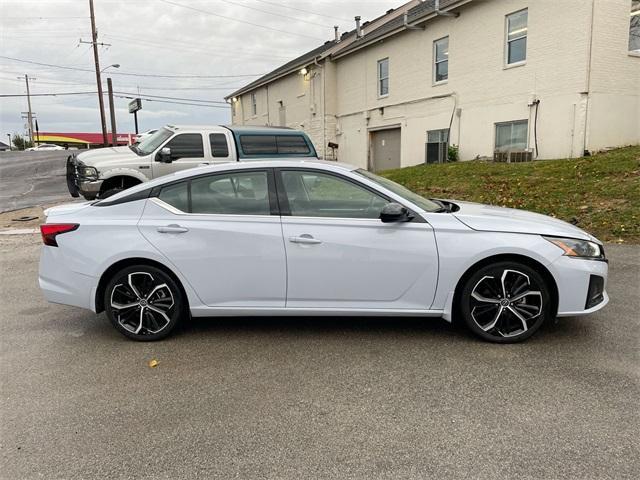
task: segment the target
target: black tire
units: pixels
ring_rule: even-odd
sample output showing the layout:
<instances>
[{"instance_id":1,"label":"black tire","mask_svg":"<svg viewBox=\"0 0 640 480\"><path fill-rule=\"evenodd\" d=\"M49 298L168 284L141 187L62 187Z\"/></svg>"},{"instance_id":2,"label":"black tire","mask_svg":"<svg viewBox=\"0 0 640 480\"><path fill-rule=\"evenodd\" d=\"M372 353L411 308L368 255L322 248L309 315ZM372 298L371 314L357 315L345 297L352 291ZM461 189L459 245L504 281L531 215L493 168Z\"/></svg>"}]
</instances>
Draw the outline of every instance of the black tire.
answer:
<instances>
[{"instance_id":1,"label":"black tire","mask_svg":"<svg viewBox=\"0 0 640 480\"><path fill-rule=\"evenodd\" d=\"M187 311L187 303L180 287L173 278L163 271L155 267L144 265L128 267L116 273L108 283L105 290L104 301L106 315L117 330L128 338L139 341L153 341L162 339L168 336L178 324Z\"/></svg>"},{"instance_id":2,"label":"black tire","mask_svg":"<svg viewBox=\"0 0 640 480\"><path fill-rule=\"evenodd\" d=\"M530 338L553 313L551 292L543 277L534 269L521 263L507 261L484 266L472 274L463 287L460 297L462 316L468 328L475 334L485 340L497 343L516 343Z\"/></svg>"},{"instance_id":3,"label":"black tire","mask_svg":"<svg viewBox=\"0 0 640 480\"><path fill-rule=\"evenodd\" d=\"M98 195L98 198L102 200L107 198L120 192L124 190L120 188L112 188L107 190L106 190Z\"/></svg>"}]
</instances>

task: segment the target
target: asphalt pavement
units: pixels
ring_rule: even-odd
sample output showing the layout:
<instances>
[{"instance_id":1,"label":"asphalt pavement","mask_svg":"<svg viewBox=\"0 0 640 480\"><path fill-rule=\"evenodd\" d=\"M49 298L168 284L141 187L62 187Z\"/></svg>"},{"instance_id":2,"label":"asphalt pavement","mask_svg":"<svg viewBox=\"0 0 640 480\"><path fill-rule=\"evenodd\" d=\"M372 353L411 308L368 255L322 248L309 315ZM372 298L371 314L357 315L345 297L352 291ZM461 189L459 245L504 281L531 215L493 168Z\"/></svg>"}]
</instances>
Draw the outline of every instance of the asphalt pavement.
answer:
<instances>
[{"instance_id":1,"label":"asphalt pavement","mask_svg":"<svg viewBox=\"0 0 640 480\"><path fill-rule=\"evenodd\" d=\"M638 478L640 467L639 403L640 247L607 245L611 263L609 290L612 303L604 310L589 317L564 319L546 326L523 345L488 345L438 319L368 318L277 318L198 319L185 323L174 336L160 343L134 343L117 334L105 318L79 309L46 303L37 286L38 237L34 235L0 236L0 479L60 478L243 479L439 479L451 478L606 479Z\"/></svg>"},{"instance_id":2,"label":"asphalt pavement","mask_svg":"<svg viewBox=\"0 0 640 480\"><path fill-rule=\"evenodd\" d=\"M66 159L73 151L33 152L0 152L0 213L11 210L35 206L41 206L59 202L72 200L66 185L65 171Z\"/></svg>"}]
</instances>

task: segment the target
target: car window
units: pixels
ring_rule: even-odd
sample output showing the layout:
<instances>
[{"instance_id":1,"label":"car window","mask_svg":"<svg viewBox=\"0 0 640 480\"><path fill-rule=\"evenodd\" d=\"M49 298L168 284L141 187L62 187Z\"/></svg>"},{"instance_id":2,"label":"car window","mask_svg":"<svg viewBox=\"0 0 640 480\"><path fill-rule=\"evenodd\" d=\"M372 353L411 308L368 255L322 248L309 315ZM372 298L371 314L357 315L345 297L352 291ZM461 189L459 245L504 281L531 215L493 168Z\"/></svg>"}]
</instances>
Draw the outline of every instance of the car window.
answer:
<instances>
[{"instance_id":1,"label":"car window","mask_svg":"<svg viewBox=\"0 0 640 480\"><path fill-rule=\"evenodd\" d=\"M182 182L177 184L172 185L162 188L158 197L159 199L183 212L189 212L188 201L188 182Z\"/></svg>"},{"instance_id":2,"label":"car window","mask_svg":"<svg viewBox=\"0 0 640 480\"><path fill-rule=\"evenodd\" d=\"M427 212L434 212L442 210L442 206L413 192L405 187L398 184L386 178L377 175L363 169L359 169L353 172L372 181L405 199L413 203Z\"/></svg>"},{"instance_id":3,"label":"car window","mask_svg":"<svg viewBox=\"0 0 640 480\"><path fill-rule=\"evenodd\" d=\"M244 155L281 155L292 154L290 155L300 154L305 155L310 153L309 147L305 139L302 135L240 135L240 142Z\"/></svg>"},{"instance_id":4,"label":"car window","mask_svg":"<svg viewBox=\"0 0 640 480\"><path fill-rule=\"evenodd\" d=\"M270 215L267 175L266 171L251 171L217 175L198 178L191 181L191 198L192 204L191 209L192 213L213 214L258 215Z\"/></svg>"},{"instance_id":5,"label":"car window","mask_svg":"<svg viewBox=\"0 0 640 480\"><path fill-rule=\"evenodd\" d=\"M201 134L196 134L186 133L177 135L170 140L163 148L168 147L171 149L171 158L175 160L181 158L199 158L204 157L203 138Z\"/></svg>"},{"instance_id":6,"label":"car window","mask_svg":"<svg viewBox=\"0 0 640 480\"><path fill-rule=\"evenodd\" d=\"M282 171L282 180L292 216L348 218L378 218L383 207L388 203L386 199L355 183L337 176L313 171Z\"/></svg>"},{"instance_id":7,"label":"car window","mask_svg":"<svg viewBox=\"0 0 640 480\"><path fill-rule=\"evenodd\" d=\"M147 155L155 151L156 149L173 135L173 131L163 128L156 132L145 139L140 143L136 146L134 151L140 155Z\"/></svg>"},{"instance_id":8,"label":"car window","mask_svg":"<svg viewBox=\"0 0 640 480\"><path fill-rule=\"evenodd\" d=\"M224 157L229 157L229 152L227 140L226 135L219 133L213 133L209 135L212 156L215 158Z\"/></svg>"}]
</instances>

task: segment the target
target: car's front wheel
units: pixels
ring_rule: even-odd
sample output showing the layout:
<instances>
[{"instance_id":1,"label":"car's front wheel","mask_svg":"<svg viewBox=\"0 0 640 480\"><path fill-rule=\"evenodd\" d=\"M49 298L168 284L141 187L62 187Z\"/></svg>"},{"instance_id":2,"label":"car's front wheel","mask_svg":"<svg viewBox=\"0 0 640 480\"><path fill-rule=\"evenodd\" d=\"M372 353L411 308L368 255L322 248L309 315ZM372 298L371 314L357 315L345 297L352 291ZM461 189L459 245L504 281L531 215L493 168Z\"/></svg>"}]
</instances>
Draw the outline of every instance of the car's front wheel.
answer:
<instances>
[{"instance_id":1,"label":"car's front wheel","mask_svg":"<svg viewBox=\"0 0 640 480\"><path fill-rule=\"evenodd\" d=\"M116 329L121 333L129 338L140 341L150 341L159 340L168 336L178 323L186 310L186 302L181 289L173 278L160 269L145 265L127 267L115 274L106 287L104 301L106 314Z\"/></svg>"},{"instance_id":2,"label":"car's front wheel","mask_svg":"<svg viewBox=\"0 0 640 480\"><path fill-rule=\"evenodd\" d=\"M479 269L468 279L463 288L461 296L461 312L467 325L475 334L488 341L499 343L512 343L524 340L532 336L551 315L553 310L550 290L543 277L534 269L518 262L499 262Z\"/></svg>"}]
</instances>

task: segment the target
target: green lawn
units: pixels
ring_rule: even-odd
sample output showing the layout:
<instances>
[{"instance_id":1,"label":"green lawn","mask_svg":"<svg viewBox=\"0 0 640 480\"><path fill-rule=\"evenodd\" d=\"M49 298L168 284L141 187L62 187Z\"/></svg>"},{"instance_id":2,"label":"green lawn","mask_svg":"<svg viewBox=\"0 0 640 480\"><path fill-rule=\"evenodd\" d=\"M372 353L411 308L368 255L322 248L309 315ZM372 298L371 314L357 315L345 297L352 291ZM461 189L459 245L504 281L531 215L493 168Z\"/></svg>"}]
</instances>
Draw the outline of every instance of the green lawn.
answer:
<instances>
[{"instance_id":1,"label":"green lawn","mask_svg":"<svg viewBox=\"0 0 640 480\"><path fill-rule=\"evenodd\" d=\"M425 196L472 201L533 211L553 216L566 221L577 221L577 225L604 241L624 243L640 243L640 146L633 146L578 159L544 160L525 163L509 164L477 161L432 165L423 165L387 171L383 175Z\"/></svg>"}]
</instances>

